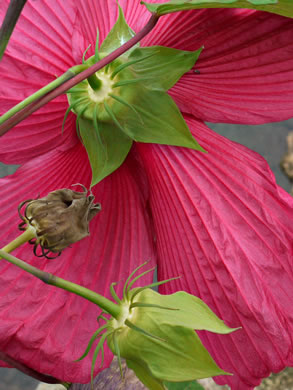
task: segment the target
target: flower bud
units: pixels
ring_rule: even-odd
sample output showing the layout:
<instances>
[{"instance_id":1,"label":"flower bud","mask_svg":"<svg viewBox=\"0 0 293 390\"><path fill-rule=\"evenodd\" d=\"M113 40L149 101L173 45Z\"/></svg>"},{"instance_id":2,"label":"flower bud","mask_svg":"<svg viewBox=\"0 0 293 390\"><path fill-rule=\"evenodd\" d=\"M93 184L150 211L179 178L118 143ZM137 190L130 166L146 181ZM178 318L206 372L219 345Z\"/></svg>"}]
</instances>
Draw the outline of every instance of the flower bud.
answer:
<instances>
[{"instance_id":1,"label":"flower bud","mask_svg":"<svg viewBox=\"0 0 293 390\"><path fill-rule=\"evenodd\" d=\"M85 353L79 360L83 359L88 353L95 340L101 338L95 350L92 366L91 378L93 378L93 368L100 349L103 357L103 344L105 340L113 354L117 356L120 363L121 376L122 372L120 357L124 358L129 368L133 370L142 383L150 389L165 390L164 382L183 382L220 375L230 375L217 365L201 342L195 330L205 330L221 334L227 334L237 330L230 328L212 312L206 304L198 298L185 292L181 291L171 295L162 295L152 289L152 287L168 282L174 279L155 283L141 288L130 288L139 278L152 270L147 271L131 280L136 271L143 266L139 266L130 276L124 285L122 301L119 299L112 284L110 289L111 293L119 308L118 314L108 319L100 315L107 323L96 331L90 341Z\"/></svg>"},{"instance_id":2,"label":"flower bud","mask_svg":"<svg viewBox=\"0 0 293 390\"><path fill-rule=\"evenodd\" d=\"M129 292L128 311L122 321L110 320L114 331L107 339L108 344L113 353L117 355L118 351L120 356L126 359L127 364L136 374L143 383L150 388L164 388L163 381L178 382L191 381L197 379L228 374L219 368L201 342L195 330L208 330L218 333L229 333L233 331L229 328L198 298L184 292L178 292L172 295L162 295L147 287L146 289L134 289Z\"/></svg>"},{"instance_id":3,"label":"flower bud","mask_svg":"<svg viewBox=\"0 0 293 390\"><path fill-rule=\"evenodd\" d=\"M51 252L60 254L63 249L89 235L89 222L101 209L100 203L94 204L94 197L91 193L87 196L87 189L83 186L84 192L75 191L68 189L61 189L51 192L45 197L34 200L30 199L21 203L18 208L22 221L19 225L19 230L25 230L29 228L35 229L36 238L29 242L34 244L34 254L39 257L44 256L49 259L48 254ZM41 254L37 254L37 248L39 244L41 250ZM21 209L25 205L24 215L21 214Z\"/></svg>"}]
</instances>

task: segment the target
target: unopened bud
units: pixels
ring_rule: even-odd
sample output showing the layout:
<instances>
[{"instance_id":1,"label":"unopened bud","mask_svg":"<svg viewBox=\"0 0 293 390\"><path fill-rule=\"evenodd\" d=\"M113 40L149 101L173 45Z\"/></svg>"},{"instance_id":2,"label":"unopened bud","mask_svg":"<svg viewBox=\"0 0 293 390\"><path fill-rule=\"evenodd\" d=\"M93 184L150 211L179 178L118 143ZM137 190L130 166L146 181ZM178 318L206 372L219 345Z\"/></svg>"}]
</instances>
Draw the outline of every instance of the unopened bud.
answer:
<instances>
[{"instance_id":1,"label":"unopened bud","mask_svg":"<svg viewBox=\"0 0 293 390\"><path fill-rule=\"evenodd\" d=\"M34 244L34 254L39 257L43 256L51 258L47 255L51 252L60 254L63 249L89 235L89 221L102 209L99 203L94 204L94 197L91 193L87 196L88 190L82 185L84 191L80 192L67 189L61 189L51 192L45 197L38 199L30 199L21 203L18 208L19 214L22 221L19 225L19 230L24 230L31 228L35 228L36 239L31 240L30 243ZM41 249L41 253L37 255L37 249L39 245ZM21 210L25 205L24 215L22 215Z\"/></svg>"},{"instance_id":2,"label":"unopened bud","mask_svg":"<svg viewBox=\"0 0 293 390\"><path fill-rule=\"evenodd\" d=\"M91 377L93 381L94 366L98 355L102 351L102 363L103 361L103 344L106 339L108 346L118 360L122 376L121 358L126 359L127 366L132 369L143 384L151 389L164 389L164 382L184 382L219 375L231 375L219 368L201 342L195 330L204 330L220 334L228 334L238 329L230 328L212 312L206 304L198 298L183 291L168 295L162 295L151 288L168 282L176 278L154 283L144 287L132 288L133 284L141 277L154 270L154 268L134 277L135 273L147 263L135 269L128 278L124 286L122 300L118 297L114 289L115 282L110 287L111 294L119 309L110 319L103 316L104 311L98 318L102 318L106 323L97 330L92 337L85 352L78 360L85 358L96 339L100 339L95 351L92 366Z\"/></svg>"}]
</instances>

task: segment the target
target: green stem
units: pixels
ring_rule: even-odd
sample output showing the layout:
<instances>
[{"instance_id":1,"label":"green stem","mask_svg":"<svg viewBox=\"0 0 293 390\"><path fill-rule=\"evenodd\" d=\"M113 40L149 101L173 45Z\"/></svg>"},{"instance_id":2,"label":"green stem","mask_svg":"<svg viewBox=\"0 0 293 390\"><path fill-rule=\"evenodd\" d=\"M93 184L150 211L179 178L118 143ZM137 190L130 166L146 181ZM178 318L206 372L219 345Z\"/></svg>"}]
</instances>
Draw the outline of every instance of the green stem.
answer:
<instances>
[{"instance_id":1,"label":"green stem","mask_svg":"<svg viewBox=\"0 0 293 390\"><path fill-rule=\"evenodd\" d=\"M100 79L95 75L97 74L92 74L92 75L87 78L89 79L87 79L91 87L94 91L97 91L101 89L102 83Z\"/></svg>"},{"instance_id":2,"label":"green stem","mask_svg":"<svg viewBox=\"0 0 293 390\"><path fill-rule=\"evenodd\" d=\"M36 237L35 229L32 227L30 227L26 230L19 236L4 247L3 246L2 251L9 253L17 248L23 244L27 242ZM0 258L1 260L1 255Z\"/></svg>"},{"instance_id":3,"label":"green stem","mask_svg":"<svg viewBox=\"0 0 293 390\"><path fill-rule=\"evenodd\" d=\"M0 60L1 60L12 33L23 8L27 0L11 0L9 5L3 22L0 31Z\"/></svg>"},{"instance_id":4,"label":"green stem","mask_svg":"<svg viewBox=\"0 0 293 390\"><path fill-rule=\"evenodd\" d=\"M43 271L13 256L9 254L2 250L0 250L0 256L9 262L17 266L27 272L33 275L45 283L66 290L82 297L96 304L105 311L110 314L117 319L119 316L121 310L119 306L103 296L88 289L79 285L58 277L52 274Z\"/></svg>"},{"instance_id":5,"label":"green stem","mask_svg":"<svg viewBox=\"0 0 293 390\"><path fill-rule=\"evenodd\" d=\"M26 107L30 104L38 100L61 85L75 76L79 73L88 68L86 65L78 65L71 68L58 78L28 97L12 108L0 117L0 125L17 113Z\"/></svg>"}]
</instances>

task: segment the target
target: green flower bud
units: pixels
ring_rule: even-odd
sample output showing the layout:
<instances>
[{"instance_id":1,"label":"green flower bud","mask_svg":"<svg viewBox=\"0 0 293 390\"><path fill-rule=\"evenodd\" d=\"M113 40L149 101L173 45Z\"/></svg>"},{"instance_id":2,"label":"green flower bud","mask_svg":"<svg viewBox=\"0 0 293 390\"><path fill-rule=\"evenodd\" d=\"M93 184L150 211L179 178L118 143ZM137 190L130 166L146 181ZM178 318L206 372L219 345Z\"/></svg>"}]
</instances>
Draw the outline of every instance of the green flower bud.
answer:
<instances>
[{"instance_id":1,"label":"green flower bud","mask_svg":"<svg viewBox=\"0 0 293 390\"><path fill-rule=\"evenodd\" d=\"M94 204L94 196L91 194L87 197L87 189L82 185L84 192L79 192L68 189L61 189L51 192L45 197L38 199L30 199L23 202L18 206L19 215L22 221L19 225L19 230L34 229L36 238L29 242L34 245L34 254L39 257L44 256L49 259L48 253L51 252L60 254L63 249L89 235L89 222L101 209L100 203ZM39 245L41 249L41 254L37 254L37 249ZM25 207L24 214L20 213L24 205Z\"/></svg>"},{"instance_id":2,"label":"green flower bud","mask_svg":"<svg viewBox=\"0 0 293 390\"><path fill-rule=\"evenodd\" d=\"M114 332L107 337L108 344L113 353L117 354L117 347L121 357L125 358L129 367L133 369L142 382L148 386L151 381L155 381L163 387L163 381L180 382L220 375L228 374L218 367L202 344L194 329L203 329L221 333L229 333L233 331L220 321L201 300L184 292L179 292L168 296L160 294L147 288L139 292L140 289L135 289L129 292L129 298L122 303L128 310L123 311L125 316L121 320L111 319L108 324L113 328Z\"/></svg>"},{"instance_id":3,"label":"green flower bud","mask_svg":"<svg viewBox=\"0 0 293 390\"><path fill-rule=\"evenodd\" d=\"M112 296L120 307L120 314L107 320L105 325L98 330L92 338L86 352L81 358L85 357L96 338L101 338L94 355L95 357L92 367L92 377L94 363L105 339L114 355L117 355L119 362L124 358L129 368L133 370L139 379L150 389L157 390L164 389L164 382L182 382L220 375L230 375L219 368L201 342L195 330L205 330L226 335L236 330L230 328L212 312L202 300L183 291L170 295L162 295L150 288L171 280L155 283L146 287L130 289L140 277L153 270L145 272L132 280L130 279L141 266L130 275L124 287L122 300L118 299L112 284L111 289Z\"/></svg>"}]
</instances>

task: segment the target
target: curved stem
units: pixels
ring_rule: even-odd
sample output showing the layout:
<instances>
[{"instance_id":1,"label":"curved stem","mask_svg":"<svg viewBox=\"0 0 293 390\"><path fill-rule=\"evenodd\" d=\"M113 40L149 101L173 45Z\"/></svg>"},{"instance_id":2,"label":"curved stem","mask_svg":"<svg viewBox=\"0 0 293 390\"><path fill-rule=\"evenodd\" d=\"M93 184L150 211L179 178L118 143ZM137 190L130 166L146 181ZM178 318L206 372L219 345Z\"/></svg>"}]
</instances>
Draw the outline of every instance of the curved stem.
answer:
<instances>
[{"instance_id":1,"label":"curved stem","mask_svg":"<svg viewBox=\"0 0 293 390\"><path fill-rule=\"evenodd\" d=\"M42 281L46 284L53 285L59 288L66 290L82 297L96 304L105 311L110 314L115 318L119 317L121 309L119 306L103 296L88 289L79 285L58 277L52 274L43 271L13 256L9 254L2 250L0 250L0 256L9 262L17 266L27 272L33 275Z\"/></svg>"},{"instance_id":2,"label":"curved stem","mask_svg":"<svg viewBox=\"0 0 293 390\"><path fill-rule=\"evenodd\" d=\"M3 252L9 253L25 243L36 237L35 229L31 227L30 227L27 229L20 235L19 236L4 247L2 249ZM1 260L1 255L0 258Z\"/></svg>"},{"instance_id":3,"label":"curved stem","mask_svg":"<svg viewBox=\"0 0 293 390\"><path fill-rule=\"evenodd\" d=\"M64 83L36 101L30 104L22 110L18 112L12 117L10 118L1 125L0 126L0 136L6 133L11 128L50 101L60 95L66 92L66 91L90 76L114 60L132 47L136 44L154 28L159 18L159 16L153 13L147 24L133 37L128 41L100 61L77 75Z\"/></svg>"},{"instance_id":4,"label":"curved stem","mask_svg":"<svg viewBox=\"0 0 293 390\"><path fill-rule=\"evenodd\" d=\"M92 74L88 79L87 78L88 82L93 90L96 91L100 90L102 86L102 83L100 79L94 74Z\"/></svg>"}]
</instances>

